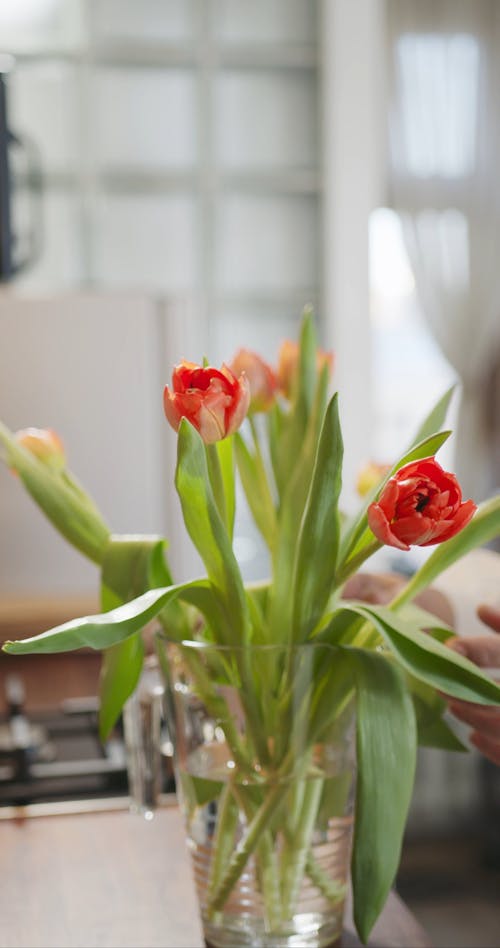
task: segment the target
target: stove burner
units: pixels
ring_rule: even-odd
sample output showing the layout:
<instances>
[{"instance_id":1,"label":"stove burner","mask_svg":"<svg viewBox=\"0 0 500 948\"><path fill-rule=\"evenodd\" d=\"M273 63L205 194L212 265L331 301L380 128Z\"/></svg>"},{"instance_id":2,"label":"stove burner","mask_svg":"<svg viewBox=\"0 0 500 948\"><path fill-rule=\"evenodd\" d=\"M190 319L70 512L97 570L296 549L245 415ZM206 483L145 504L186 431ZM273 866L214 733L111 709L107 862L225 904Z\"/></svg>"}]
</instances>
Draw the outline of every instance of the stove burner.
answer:
<instances>
[{"instance_id":1,"label":"stove burner","mask_svg":"<svg viewBox=\"0 0 500 948\"><path fill-rule=\"evenodd\" d=\"M17 676L9 675L5 687L8 709L8 715L0 719L0 805L17 805L35 802L127 794L128 787L125 750L123 736L118 729L106 743L102 744L98 735L97 698L72 700L64 702L59 710L52 712L31 713L29 720L24 710L24 685Z\"/></svg>"}]
</instances>

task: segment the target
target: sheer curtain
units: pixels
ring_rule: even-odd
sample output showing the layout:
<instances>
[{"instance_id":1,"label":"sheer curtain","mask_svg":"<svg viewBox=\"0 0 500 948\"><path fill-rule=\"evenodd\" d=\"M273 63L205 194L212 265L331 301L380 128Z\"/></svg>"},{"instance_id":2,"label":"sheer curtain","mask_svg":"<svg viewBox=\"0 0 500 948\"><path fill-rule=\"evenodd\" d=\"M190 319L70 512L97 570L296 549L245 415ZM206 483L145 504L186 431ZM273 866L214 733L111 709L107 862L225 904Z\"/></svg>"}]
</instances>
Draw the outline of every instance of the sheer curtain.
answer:
<instances>
[{"instance_id":1,"label":"sheer curtain","mask_svg":"<svg viewBox=\"0 0 500 948\"><path fill-rule=\"evenodd\" d=\"M455 448L455 466L466 494L480 500L500 487L498 448L500 438L500 4L495 0L387 0L389 83L389 201L401 218L405 239L423 312L441 349L461 379L462 392Z\"/></svg>"}]
</instances>

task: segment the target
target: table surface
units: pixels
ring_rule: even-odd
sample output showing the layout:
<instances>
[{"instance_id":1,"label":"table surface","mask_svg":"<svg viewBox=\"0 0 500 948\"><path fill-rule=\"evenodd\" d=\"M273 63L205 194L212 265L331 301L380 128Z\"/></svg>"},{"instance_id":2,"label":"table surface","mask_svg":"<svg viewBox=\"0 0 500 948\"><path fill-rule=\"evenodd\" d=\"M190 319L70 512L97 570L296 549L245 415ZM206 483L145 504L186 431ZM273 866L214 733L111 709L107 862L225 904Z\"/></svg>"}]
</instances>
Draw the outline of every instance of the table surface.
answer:
<instances>
[{"instance_id":1,"label":"table surface","mask_svg":"<svg viewBox=\"0 0 500 948\"><path fill-rule=\"evenodd\" d=\"M177 805L161 807L150 822L125 810L26 817L21 809L18 816L0 821L0 948L146 948L202 948L203 942L183 830ZM431 944L414 918L395 894L391 895L369 941L371 948L427 948ZM360 946L348 913L342 944L346 948Z\"/></svg>"}]
</instances>

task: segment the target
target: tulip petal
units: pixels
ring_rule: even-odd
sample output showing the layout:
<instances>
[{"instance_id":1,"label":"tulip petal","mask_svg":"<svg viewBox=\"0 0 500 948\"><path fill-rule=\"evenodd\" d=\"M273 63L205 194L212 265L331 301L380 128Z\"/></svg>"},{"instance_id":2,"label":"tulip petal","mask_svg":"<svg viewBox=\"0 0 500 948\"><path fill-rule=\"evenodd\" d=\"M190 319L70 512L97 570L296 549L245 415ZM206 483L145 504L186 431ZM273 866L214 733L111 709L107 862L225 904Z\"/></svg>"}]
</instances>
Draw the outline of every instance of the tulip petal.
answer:
<instances>
[{"instance_id":1,"label":"tulip petal","mask_svg":"<svg viewBox=\"0 0 500 948\"><path fill-rule=\"evenodd\" d=\"M181 414L178 409L176 403L176 397L167 386L165 386L164 393L164 412L166 417L172 428L177 431L181 420Z\"/></svg>"},{"instance_id":2,"label":"tulip petal","mask_svg":"<svg viewBox=\"0 0 500 948\"><path fill-rule=\"evenodd\" d=\"M399 487L395 479L391 478L387 483L382 493L381 497L383 496L384 500L383 507L386 518L390 521L394 518L396 510L396 506L399 496Z\"/></svg>"},{"instance_id":3,"label":"tulip petal","mask_svg":"<svg viewBox=\"0 0 500 948\"><path fill-rule=\"evenodd\" d=\"M263 412L269 410L275 399L277 388L277 378L272 368L256 353L246 349L239 349L231 363L231 372L241 381L242 375L247 379L250 390L250 400L249 411L254 412Z\"/></svg>"},{"instance_id":4,"label":"tulip petal","mask_svg":"<svg viewBox=\"0 0 500 948\"><path fill-rule=\"evenodd\" d=\"M444 542L454 536L468 524L472 518L477 508L476 504L472 500L468 500L461 505L457 513L452 521L447 523L447 529L442 532L439 538L439 542ZM431 545L430 543L421 545Z\"/></svg>"},{"instance_id":5,"label":"tulip petal","mask_svg":"<svg viewBox=\"0 0 500 948\"><path fill-rule=\"evenodd\" d=\"M239 380L239 390L237 398L230 411L227 429L227 434L232 434L240 427L248 411L250 404L250 387L247 379L243 375Z\"/></svg>"},{"instance_id":6,"label":"tulip petal","mask_svg":"<svg viewBox=\"0 0 500 948\"><path fill-rule=\"evenodd\" d=\"M203 440L207 444L215 443L220 440L225 436L225 432L223 422L218 414L205 404L202 404L197 417L195 426L199 432Z\"/></svg>"},{"instance_id":7,"label":"tulip petal","mask_svg":"<svg viewBox=\"0 0 500 948\"><path fill-rule=\"evenodd\" d=\"M425 542L431 541L434 535L435 523L431 518L425 517L417 513L412 516L404 517L396 521L393 527L395 533L401 541L410 545L421 545Z\"/></svg>"},{"instance_id":8,"label":"tulip petal","mask_svg":"<svg viewBox=\"0 0 500 948\"><path fill-rule=\"evenodd\" d=\"M410 549L409 545L402 541L392 532L390 524L384 511L379 504L373 503L368 509L367 514L369 527L377 539L384 544L406 551Z\"/></svg>"}]
</instances>

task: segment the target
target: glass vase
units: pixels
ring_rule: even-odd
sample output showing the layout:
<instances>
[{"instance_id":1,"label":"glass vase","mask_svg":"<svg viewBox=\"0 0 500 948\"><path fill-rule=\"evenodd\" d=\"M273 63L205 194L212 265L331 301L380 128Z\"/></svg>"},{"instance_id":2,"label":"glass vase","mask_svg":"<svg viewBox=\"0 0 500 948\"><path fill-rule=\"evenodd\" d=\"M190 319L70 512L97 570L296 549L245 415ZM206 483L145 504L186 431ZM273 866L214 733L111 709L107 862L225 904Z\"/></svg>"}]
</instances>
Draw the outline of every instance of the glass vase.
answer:
<instances>
[{"instance_id":1,"label":"glass vase","mask_svg":"<svg viewBox=\"0 0 500 948\"><path fill-rule=\"evenodd\" d=\"M123 728L127 765L127 770L131 810L142 815L148 820L152 819L157 806L162 787L161 731L163 708L164 685L159 669L156 655L150 655L145 660L137 686L123 708Z\"/></svg>"},{"instance_id":2,"label":"glass vase","mask_svg":"<svg viewBox=\"0 0 500 948\"><path fill-rule=\"evenodd\" d=\"M206 943L214 948L249 946L319 948L337 943L341 936L352 839L355 773L354 706L352 682L343 680L332 687L335 650L322 645L226 647L193 642L173 643L159 633L158 652L166 684L167 716L173 738L177 793L184 819Z\"/></svg>"}]
</instances>

